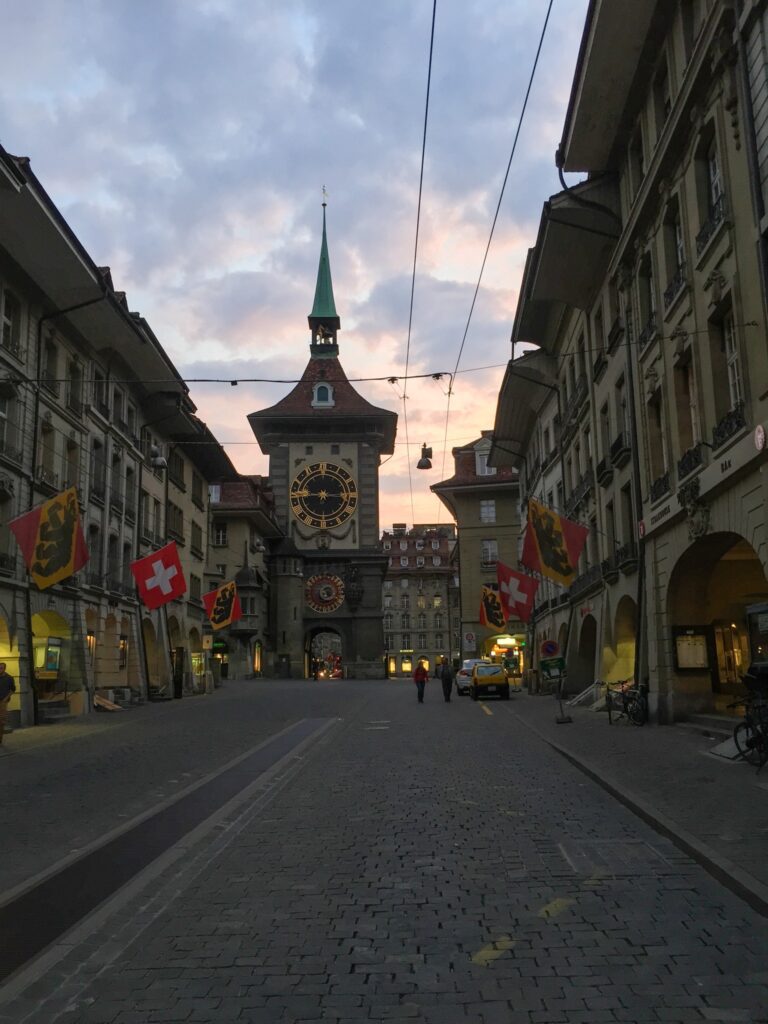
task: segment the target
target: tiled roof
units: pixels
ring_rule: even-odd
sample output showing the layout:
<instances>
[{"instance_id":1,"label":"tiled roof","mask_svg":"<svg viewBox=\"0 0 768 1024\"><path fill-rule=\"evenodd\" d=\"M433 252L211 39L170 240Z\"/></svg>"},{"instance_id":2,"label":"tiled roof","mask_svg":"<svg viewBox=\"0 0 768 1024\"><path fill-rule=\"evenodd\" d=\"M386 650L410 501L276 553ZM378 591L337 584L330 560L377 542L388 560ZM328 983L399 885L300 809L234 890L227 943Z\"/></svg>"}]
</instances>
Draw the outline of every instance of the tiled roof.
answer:
<instances>
[{"instance_id":1,"label":"tiled roof","mask_svg":"<svg viewBox=\"0 0 768 1024\"><path fill-rule=\"evenodd\" d=\"M397 414L374 406L362 397L349 382L337 357L312 358L309 361L299 382L290 393L273 406L251 415L266 416L298 414L331 417L341 414L356 414L363 415L378 414L392 417ZM326 408L313 408L311 403L313 398L313 384L326 382L332 385L334 405Z\"/></svg>"}]
</instances>

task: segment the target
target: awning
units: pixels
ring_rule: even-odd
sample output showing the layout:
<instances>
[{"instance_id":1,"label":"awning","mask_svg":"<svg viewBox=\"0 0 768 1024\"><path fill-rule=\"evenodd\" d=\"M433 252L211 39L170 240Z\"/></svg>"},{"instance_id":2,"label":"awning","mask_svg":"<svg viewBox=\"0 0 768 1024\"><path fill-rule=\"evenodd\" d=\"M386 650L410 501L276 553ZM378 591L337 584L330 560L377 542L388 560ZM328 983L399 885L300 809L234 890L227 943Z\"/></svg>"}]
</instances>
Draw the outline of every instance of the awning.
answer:
<instances>
[{"instance_id":1,"label":"awning","mask_svg":"<svg viewBox=\"0 0 768 1024\"><path fill-rule=\"evenodd\" d=\"M602 171L608 169L611 152L621 125L631 87L637 73L639 61L657 8L664 14L674 14L674 4L658 4L657 0L592 0L588 13L564 128L561 150L565 171Z\"/></svg>"},{"instance_id":2,"label":"awning","mask_svg":"<svg viewBox=\"0 0 768 1024\"><path fill-rule=\"evenodd\" d=\"M512 466L517 467L524 462L531 437L542 409L548 400L556 401L556 361L544 351L540 350L509 362L500 390L492 441L488 462L493 467L500 468Z\"/></svg>"}]
</instances>

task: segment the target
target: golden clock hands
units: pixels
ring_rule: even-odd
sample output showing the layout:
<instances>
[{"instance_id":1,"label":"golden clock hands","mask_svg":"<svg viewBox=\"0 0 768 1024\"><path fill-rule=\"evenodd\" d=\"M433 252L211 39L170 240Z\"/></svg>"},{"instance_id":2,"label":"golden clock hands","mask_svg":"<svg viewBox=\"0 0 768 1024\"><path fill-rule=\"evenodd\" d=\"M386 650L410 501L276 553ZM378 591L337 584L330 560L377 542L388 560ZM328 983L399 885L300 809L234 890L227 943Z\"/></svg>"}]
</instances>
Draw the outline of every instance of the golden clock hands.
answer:
<instances>
[{"instance_id":1,"label":"golden clock hands","mask_svg":"<svg viewBox=\"0 0 768 1024\"><path fill-rule=\"evenodd\" d=\"M307 489L292 491L291 494L294 497L306 497L310 496L312 492Z\"/></svg>"}]
</instances>

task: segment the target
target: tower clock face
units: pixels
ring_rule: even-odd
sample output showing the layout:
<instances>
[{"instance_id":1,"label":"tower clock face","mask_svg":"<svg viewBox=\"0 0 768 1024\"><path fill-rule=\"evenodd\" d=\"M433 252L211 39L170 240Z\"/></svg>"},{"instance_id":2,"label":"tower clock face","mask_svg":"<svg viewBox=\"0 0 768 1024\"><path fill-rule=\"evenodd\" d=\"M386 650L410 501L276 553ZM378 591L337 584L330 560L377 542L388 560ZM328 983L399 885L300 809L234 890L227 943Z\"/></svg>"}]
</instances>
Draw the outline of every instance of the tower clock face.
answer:
<instances>
[{"instance_id":1,"label":"tower clock face","mask_svg":"<svg viewBox=\"0 0 768 1024\"><path fill-rule=\"evenodd\" d=\"M345 593L344 582L339 576L331 574L311 576L307 581L305 587L306 604L314 611L320 613L332 612L338 609L344 600Z\"/></svg>"},{"instance_id":2,"label":"tower clock face","mask_svg":"<svg viewBox=\"0 0 768 1024\"><path fill-rule=\"evenodd\" d=\"M290 499L292 514L306 525L318 529L330 529L341 525L356 511L358 499L357 486L351 474L333 463L319 462L305 467L295 478L290 489Z\"/></svg>"}]
</instances>

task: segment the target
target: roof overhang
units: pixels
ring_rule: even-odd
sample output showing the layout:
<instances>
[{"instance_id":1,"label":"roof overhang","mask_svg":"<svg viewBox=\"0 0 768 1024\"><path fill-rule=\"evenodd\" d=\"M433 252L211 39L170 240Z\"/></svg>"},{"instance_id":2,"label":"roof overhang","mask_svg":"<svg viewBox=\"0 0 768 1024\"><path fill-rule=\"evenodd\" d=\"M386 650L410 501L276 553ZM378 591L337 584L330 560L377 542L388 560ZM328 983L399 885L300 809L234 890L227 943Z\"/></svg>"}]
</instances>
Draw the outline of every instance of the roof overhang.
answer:
<instances>
[{"instance_id":1,"label":"roof overhang","mask_svg":"<svg viewBox=\"0 0 768 1024\"><path fill-rule=\"evenodd\" d=\"M557 390L556 360L542 349L509 362L499 393L489 464L497 468L518 467L524 462L530 439L541 411Z\"/></svg>"},{"instance_id":2,"label":"roof overhang","mask_svg":"<svg viewBox=\"0 0 768 1024\"><path fill-rule=\"evenodd\" d=\"M608 168L614 141L619 130L638 65L659 0L590 0L559 152L563 170L575 172L601 171Z\"/></svg>"},{"instance_id":3,"label":"roof overhang","mask_svg":"<svg viewBox=\"0 0 768 1024\"><path fill-rule=\"evenodd\" d=\"M553 195L544 205L536 245L528 253L512 335L513 342L528 342L550 351L554 349L566 308L589 309L602 282L621 231L620 208L617 184L613 177L602 177Z\"/></svg>"}]
</instances>

